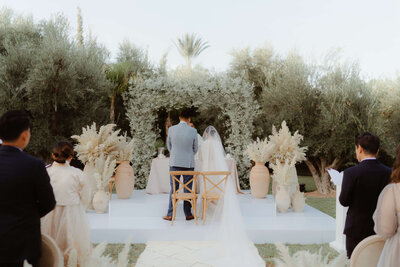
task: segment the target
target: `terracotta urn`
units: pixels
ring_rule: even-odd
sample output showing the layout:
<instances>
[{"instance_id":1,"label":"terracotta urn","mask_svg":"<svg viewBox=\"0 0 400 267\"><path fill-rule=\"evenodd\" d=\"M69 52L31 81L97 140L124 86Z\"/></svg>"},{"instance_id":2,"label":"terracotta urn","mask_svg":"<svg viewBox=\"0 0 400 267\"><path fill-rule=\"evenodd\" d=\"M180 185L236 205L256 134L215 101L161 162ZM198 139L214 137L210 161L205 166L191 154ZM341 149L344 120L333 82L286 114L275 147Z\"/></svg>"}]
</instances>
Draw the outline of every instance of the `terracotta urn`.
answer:
<instances>
[{"instance_id":1,"label":"terracotta urn","mask_svg":"<svg viewBox=\"0 0 400 267\"><path fill-rule=\"evenodd\" d=\"M276 187L276 191L275 200L277 208L280 213L286 213L289 208L291 204L291 200L289 192L287 186L277 185Z\"/></svg>"},{"instance_id":2,"label":"terracotta urn","mask_svg":"<svg viewBox=\"0 0 400 267\"><path fill-rule=\"evenodd\" d=\"M268 170L265 166L263 162L256 162L255 166L251 169L250 174L250 182L251 192L254 198L264 198L267 196L269 188L270 179L270 175Z\"/></svg>"},{"instance_id":3,"label":"terracotta urn","mask_svg":"<svg viewBox=\"0 0 400 267\"><path fill-rule=\"evenodd\" d=\"M94 194L93 201L93 206L97 214L98 213L105 213L105 211L107 208L109 203L109 199L108 195L105 191L101 190L99 190Z\"/></svg>"},{"instance_id":4,"label":"terracotta urn","mask_svg":"<svg viewBox=\"0 0 400 267\"><path fill-rule=\"evenodd\" d=\"M115 175L115 185L118 198L122 199L126 199L130 198L133 192L134 188L134 183L135 181L133 168L130 166L129 161L122 161L118 167L116 168Z\"/></svg>"}]
</instances>

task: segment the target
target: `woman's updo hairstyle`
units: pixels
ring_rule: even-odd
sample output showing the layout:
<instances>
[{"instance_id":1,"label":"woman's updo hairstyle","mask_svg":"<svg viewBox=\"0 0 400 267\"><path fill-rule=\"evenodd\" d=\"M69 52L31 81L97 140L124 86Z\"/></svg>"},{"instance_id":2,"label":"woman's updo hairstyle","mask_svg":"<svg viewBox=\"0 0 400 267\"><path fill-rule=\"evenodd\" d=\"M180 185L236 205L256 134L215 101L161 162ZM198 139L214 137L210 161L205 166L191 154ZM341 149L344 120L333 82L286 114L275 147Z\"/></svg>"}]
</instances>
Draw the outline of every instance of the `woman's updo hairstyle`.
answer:
<instances>
[{"instance_id":1,"label":"woman's updo hairstyle","mask_svg":"<svg viewBox=\"0 0 400 267\"><path fill-rule=\"evenodd\" d=\"M68 158L74 155L74 151L73 146L70 142L66 141L61 141L54 145L52 155L54 161L55 161L58 163L65 163Z\"/></svg>"}]
</instances>

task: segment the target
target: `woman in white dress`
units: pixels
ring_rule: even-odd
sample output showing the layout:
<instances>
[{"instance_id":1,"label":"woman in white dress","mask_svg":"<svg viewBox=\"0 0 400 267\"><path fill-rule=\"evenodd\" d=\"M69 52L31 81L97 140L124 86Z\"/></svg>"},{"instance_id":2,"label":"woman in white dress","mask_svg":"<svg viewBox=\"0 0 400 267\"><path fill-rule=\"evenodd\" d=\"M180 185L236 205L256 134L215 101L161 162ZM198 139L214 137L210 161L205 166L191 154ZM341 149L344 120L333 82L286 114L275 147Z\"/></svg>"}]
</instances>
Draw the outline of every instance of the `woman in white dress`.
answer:
<instances>
[{"instance_id":1,"label":"woman in white dress","mask_svg":"<svg viewBox=\"0 0 400 267\"><path fill-rule=\"evenodd\" d=\"M225 190L224 197L218 201L212 215L210 215L205 227L208 234L205 238L208 241L212 241L215 245L201 252L201 259L205 262L213 266L222 267L228 266L233 267L239 266L258 267L264 267L265 263L258 253L258 251L252 242L248 237L245 229L237 195L235 183L230 175ZM203 137L203 143L201 149L202 164L201 171L228 171L228 167L225 158L225 152L223 148L221 140L217 131L213 126L209 126L205 131Z\"/></svg>"},{"instance_id":2,"label":"woman in white dress","mask_svg":"<svg viewBox=\"0 0 400 267\"><path fill-rule=\"evenodd\" d=\"M65 141L61 141L54 146L52 156L54 163L47 169L57 203L55 209L44 217L41 222L41 229L43 233L48 235L53 238L64 255L65 262L67 262L69 253L74 249L77 253L78 259L78 264L84 262L91 253L90 228L85 212L85 207L89 200L89 190L84 173L80 170L69 165L69 162L72 158L74 153L72 144Z\"/></svg>"},{"instance_id":3,"label":"woman in white dress","mask_svg":"<svg viewBox=\"0 0 400 267\"><path fill-rule=\"evenodd\" d=\"M396 157L391 176L391 183L383 189L378 199L377 207L373 216L375 227L374 229L376 233L386 239L377 267L396 267L400 266L400 234L399 230L400 222L400 146L397 146Z\"/></svg>"}]
</instances>

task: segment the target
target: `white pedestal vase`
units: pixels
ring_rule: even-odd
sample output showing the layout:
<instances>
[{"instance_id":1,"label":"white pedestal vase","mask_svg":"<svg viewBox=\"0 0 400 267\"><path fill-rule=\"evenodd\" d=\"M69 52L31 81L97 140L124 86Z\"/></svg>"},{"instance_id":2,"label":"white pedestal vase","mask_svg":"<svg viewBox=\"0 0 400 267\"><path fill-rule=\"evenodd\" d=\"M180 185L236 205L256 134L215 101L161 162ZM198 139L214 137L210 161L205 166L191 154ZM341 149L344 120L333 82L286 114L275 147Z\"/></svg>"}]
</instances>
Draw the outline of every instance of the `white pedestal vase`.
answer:
<instances>
[{"instance_id":1,"label":"white pedestal vase","mask_svg":"<svg viewBox=\"0 0 400 267\"><path fill-rule=\"evenodd\" d=\"M130 166L129 161L122 161L118 167L117 166L114 178L115 176L115 185L117 194L119 199L127 199L131 197L132 193L133 193L135 180L134 179L134 172L132 167Z\"/></svg>"},{"instance_id":2,"label":"white pedestal vase","mask_svg":"<svg viewBox=\"0 0 400 267\"><path fill-rule=\"evenodd\" d=\"M270 175L268 170L265 166L263 162L256 162L255 166L251 169L250 174L250 182L251 192L254 198L264 198L267 196L269 188L270 179Z\"/></svg>"},{"instance_id":3,"label":"white pedestal vase","mask_svg":"<svg viewBox=\"0 0 400 267\"><path fill-rule=\"evenodd\" d=\"M99 190L94 194L93 201L93 206L97 214L98 213L105 213L106 209L108 208L109 202L109 198L108 194L104 191L103 190Z\"/></svg>"}]
</instances>

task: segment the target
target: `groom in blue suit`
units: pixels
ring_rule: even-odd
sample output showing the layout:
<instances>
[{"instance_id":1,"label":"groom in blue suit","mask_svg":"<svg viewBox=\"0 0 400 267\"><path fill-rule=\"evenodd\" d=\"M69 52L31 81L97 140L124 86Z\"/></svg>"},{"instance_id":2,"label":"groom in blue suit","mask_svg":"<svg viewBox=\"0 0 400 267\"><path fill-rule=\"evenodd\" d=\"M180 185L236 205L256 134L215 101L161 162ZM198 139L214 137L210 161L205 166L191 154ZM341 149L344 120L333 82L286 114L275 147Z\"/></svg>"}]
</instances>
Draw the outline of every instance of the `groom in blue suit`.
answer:
<instances>
[{"instance_id":1,"label":"groom in blue suit","mask_svg":"<svg viewBox=\"0 0 400 267\"><path fill-rule=\"evenodd\" d=\"M170 171L193 171L195 166L194 156L197 152L198 146L197 130L189 126L191 119L190 110L184 109L179 116L180 123L169 128L168 133L167 144L170 155L170 162L169 160ZM172 177L170 177L170 181L171 189L169 197L169 206L167 215L162 218L171 222L172 216L173 209L171 196L173 192L173 186ZM195 217L192 215L190 202L184 200L184 212L187 220L191 220ZM193 176L183 176L183 183L187 183ZM176 191L179 187L179 183L175 183ZM192 188L192 183L190 183L188 188ZM185 187L184 192L189 192Z\"/></svg>"}]
</instances>

